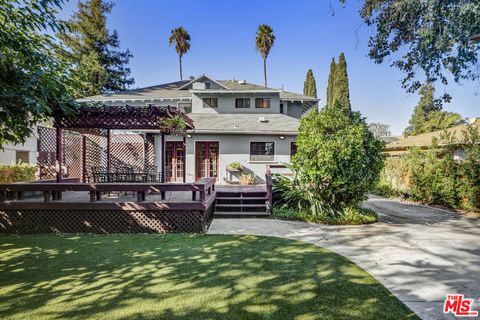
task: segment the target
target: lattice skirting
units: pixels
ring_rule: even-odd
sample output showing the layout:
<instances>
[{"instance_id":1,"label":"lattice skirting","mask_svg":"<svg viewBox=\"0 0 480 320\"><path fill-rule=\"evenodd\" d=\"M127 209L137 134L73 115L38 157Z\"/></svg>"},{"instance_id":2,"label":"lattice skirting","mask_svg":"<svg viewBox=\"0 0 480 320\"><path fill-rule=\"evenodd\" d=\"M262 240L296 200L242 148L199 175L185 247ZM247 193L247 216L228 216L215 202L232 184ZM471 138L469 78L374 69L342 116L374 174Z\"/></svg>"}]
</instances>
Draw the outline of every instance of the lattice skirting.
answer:
<instances>
[{"instance_id":1,"label":"lattice skirting","mask_svg":"<svg viewBox=\"0 0 480 320\"><path fill-rule=\"evenodd\" d=\"M213 206L206 210L163 210L141 211L107 210L96 210L92 211L78 210L8 210L0 211L0 233L15 233L19 234L42 233L100 233L104 234L117 233L163 233L182 232L203 233L208 229L212 216Z\"/></svg>"}]
</instances>

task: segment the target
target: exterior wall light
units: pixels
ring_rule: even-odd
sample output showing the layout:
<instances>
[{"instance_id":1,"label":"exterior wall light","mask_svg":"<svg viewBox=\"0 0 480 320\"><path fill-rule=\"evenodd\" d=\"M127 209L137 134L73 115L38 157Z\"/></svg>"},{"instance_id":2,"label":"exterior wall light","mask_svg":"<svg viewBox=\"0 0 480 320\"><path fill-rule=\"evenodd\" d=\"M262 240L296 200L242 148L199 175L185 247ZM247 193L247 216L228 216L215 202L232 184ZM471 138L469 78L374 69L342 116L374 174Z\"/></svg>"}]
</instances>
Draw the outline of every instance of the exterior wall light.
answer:
<instances>
[{"instance_id":1,"label":"exterior wall light","mask_svg":"<svg viewBox=\"0 0 480 320\"><path fill-rule=\"evenodd\" d=\"M285 138L286 137L282 135L280 136L279 137L280 140L284 140Z\"/></svg>"}]
</instances>

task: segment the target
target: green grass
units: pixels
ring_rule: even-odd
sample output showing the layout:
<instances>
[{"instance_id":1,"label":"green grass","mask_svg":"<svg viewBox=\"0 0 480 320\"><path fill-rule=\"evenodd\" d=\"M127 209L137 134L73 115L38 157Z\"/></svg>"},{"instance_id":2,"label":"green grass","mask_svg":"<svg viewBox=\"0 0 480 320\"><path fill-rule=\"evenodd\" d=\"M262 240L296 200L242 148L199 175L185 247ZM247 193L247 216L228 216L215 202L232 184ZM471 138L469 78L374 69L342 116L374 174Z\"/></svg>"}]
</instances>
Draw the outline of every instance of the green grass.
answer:
<instances>
[{"instance_id":1,"label":"green grass","mask_svg":"<svg viewBox=\"0 0 480 320\"><path fill-rule=\"evenodd\" d=\"M276 238L245 236L171 235L40 235L0 236L0 319L219 319L418 319L413 313L372 277L350 261L325 249L305 243Z\"/></svg>"},{"instance_id":2,"label":"green grass","mask_svg":"<svg viewBox=\"0 0 480 320\"><path fill-rule=\"evenodd\" d=\"M323 224L338 225L357 225L374 223L378 221L378 216L373 210L365 208L346 208L344 214L334 217L327 215L315 215L302 213L295 209L279 207L274 207L272 210L272 215L277 218L285 220L292 220Z\"/></svg>"}]
</instances>

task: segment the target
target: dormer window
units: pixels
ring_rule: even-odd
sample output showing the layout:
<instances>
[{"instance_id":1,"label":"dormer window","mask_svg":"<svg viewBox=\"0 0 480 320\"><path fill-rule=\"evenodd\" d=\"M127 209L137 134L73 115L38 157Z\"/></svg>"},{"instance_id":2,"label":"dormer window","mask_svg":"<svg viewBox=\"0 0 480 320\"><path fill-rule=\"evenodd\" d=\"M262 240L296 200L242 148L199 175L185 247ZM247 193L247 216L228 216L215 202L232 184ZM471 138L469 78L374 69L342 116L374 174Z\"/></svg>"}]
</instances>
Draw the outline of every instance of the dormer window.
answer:
<instances>
[{"instance_id":1,"label":"dormer window","mask_svg":"<svg viewBox=\"0 0 480 320\"><path fill-rule=\"evenodd\" d=\"M255 108L270 108L270 98L256 98L255 101Z\"/></svg>"}]
</instances>

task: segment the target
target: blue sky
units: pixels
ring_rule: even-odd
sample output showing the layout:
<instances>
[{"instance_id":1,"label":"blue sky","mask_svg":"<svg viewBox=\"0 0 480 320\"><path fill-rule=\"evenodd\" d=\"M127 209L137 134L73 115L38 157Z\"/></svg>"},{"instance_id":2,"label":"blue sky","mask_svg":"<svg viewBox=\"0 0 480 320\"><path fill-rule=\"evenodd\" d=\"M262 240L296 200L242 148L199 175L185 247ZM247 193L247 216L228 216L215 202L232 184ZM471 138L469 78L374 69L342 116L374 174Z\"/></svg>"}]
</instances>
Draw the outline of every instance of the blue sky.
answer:
<instances>
[{"instance_id":1,"label":"blue sky","mask_svg":"<svg viewBox=\"0 0 480 320\"><path fill-rule=\"evenodd\" d=\"M358 14L361 1L350 0L345 7L340 6L337 0L287 1L255 1L251 0L235 1L187 0L175 1L141 0L116 0L114 9L108 17L108 28L118 30L122 48L129 48L134 56L130 64L136 82L134 87L141 87L179 80L178 58L173 47L168 46L170 30L179 26L186 28L192 37L190 52L184 56L184 78L193 75L207 74L217 79L242 79L255 83L263 84L263 66L261 56L255 50L254 40L256 28L262 23L269 24L273 29L277 39L268 59L268 70L269 86L302 93L306 72L311 67L316 78L318 97L325 101L326 86L331 58L344 51L347 59L352 106L366 117L368 122L381 122L389 124L394 134L400 134L407 125L412 111L418 99L417 95L407 94L401 87L402 74L387 63L378 66L368 58L368 37L374 31L363 24ZM453 102L444 106L446 110L458 112L465 117L480 116L479 83L466 82L460 85L453 84L436 88L438 95L446 90L453 96ZM76 7L77 1L71 0L60 14L62 18L68 17Z\"/></svg>"}]
</instances>

